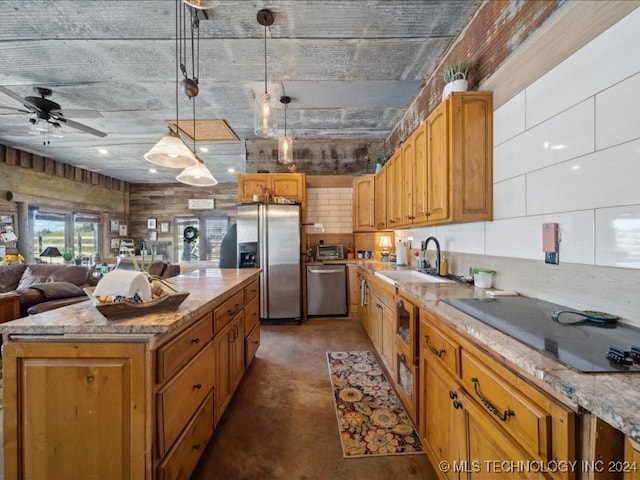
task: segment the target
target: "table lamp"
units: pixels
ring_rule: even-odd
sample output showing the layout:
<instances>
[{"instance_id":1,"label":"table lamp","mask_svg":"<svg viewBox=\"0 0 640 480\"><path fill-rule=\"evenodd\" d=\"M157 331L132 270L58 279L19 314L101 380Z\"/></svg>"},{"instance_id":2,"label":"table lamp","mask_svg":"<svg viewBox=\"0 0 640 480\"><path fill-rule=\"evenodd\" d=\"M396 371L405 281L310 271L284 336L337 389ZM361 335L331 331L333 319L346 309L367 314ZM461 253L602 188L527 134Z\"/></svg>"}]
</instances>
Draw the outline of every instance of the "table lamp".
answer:
<instances>
[{"instance_id":1,"label":"table lamp","mask_svg":"<svg viewBox=\"0 0 640 480\"><path fill-rule=\"evenodd\" d=\"M381 262L388 262L390 253L391 243L390 237L386 235L382 235L379 240L379 244L381 257Z\"/></svg>"},{"instance_id":2,"label":"table lamp","mask_svg":"<svg viewBox=\"0 0 640 480\"><path fill-rule=\"evenodd\" d=\"M48 263L52 263L52 257L58 257L63 256L57 247L47 246L40 254L41 257L45 256L50 258L50 262Z\"/></svg>"}]
</instances>

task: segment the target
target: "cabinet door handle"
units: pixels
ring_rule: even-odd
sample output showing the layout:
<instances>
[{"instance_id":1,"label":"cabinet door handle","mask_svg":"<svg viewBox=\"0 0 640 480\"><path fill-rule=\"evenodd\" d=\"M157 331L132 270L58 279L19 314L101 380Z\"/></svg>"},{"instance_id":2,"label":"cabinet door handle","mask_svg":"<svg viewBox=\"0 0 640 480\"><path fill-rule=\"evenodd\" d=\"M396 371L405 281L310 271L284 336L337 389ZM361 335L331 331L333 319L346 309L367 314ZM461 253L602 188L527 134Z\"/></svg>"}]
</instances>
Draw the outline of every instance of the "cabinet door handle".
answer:
<instances>
[{"instance_id":1,"label":"cabinet door handle","mask_svg":"<svg viewBox=\"0 0 640 480\"><path fill-rule=\"evenodd\" d=\"M445 353L446 355L446 350L444 349L438 350L431 345L429 341L429 335L425 335L425 343L431 352L433 354L436 356L441 358Z\"/></svg>"},{"instance_id":2,"label":"cabinet door handle","mask_svg":"<svg viewBox=\"0 0 640 480\"><path fill-rule=\"evenodd\" d=\"M505 422L510 416L515 416L515 412L510 409L501 414L497 408L485 397L484 397L480 391L479 384L479 379L475 377L471 378L471 380L474 384L474 390L478 396L485 407L502 421Z\"/></svg>"},{"instance_id":3,"label":"cabinet door handle","mask_svg":"<svg viewBox=\"0 0 640 480\"><path fill-rule=\"evenodd\" d=\"M194 338L191 341L192 344L196 344L200 343L200 338L198 337Z\"/></svg>"},{"instance_id":4,"label":"cabinet door handle","mask_svg":"<svg viewBox=\"0 0 640 480\"><path fill-rule=\"evenodd\" d=\"M457 400L454 400L453 403L453 405L455 409L459 409L463 407L462 403Z\"/></svg>"},{"instance_id":5,"label":"cabinet door handle","mask_svg":"<svg viewBox=\"0 0 640 480\"><path fill-rule=\"evenodd\" d=\"M198 390L202 388L202 385L198 383L199 384L194 384L193 387L193 389Z\"/></svg>"},{"instance_id":6,"label":"cabinet door handle","mask_svg":"<svg viewBox=\"0 0 640 480\"><path fill-rule=\"evenodd\" d=\"M450 399L455 400L453 399L457 399L457 392L453 391L450 391L449 394Z\"/></svg>"},{"instance_id":7,"label":"cabinet door handle","mask_svg":"<svg viewBox=\"0 0 640 480\"><path fill-rule=\"evenodd\" d=\"M230 317L234 316L238 313L239 309L239 304L235 304L235 308L232 310L228 310L227 312Z\"/></svg>"},{"instance_id":8,"label":"cabinet door handle","mask_svg":"<svg viewBox=\"0 0 640 480\"><path fill-rule=\"evenodd\" d=\"M235 333L233 329L230 329L227 334L227 339L228 343L233 343L235 339Z\"/></svg>"}]
</instances>

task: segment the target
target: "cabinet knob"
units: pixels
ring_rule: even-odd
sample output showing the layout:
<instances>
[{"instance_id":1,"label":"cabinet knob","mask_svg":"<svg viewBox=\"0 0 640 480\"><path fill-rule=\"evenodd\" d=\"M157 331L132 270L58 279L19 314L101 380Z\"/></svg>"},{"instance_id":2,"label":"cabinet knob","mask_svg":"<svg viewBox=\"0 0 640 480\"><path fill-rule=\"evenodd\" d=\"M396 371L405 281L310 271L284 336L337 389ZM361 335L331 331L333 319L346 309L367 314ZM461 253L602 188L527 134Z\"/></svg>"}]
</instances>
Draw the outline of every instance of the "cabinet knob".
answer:
<instances>
[{"instance_id":1,"label":"cabinet knob","mask_svg":"<svg viewBox=\"0 0 640 480\"><path fill-rule=\"evenodd\" d=\"M202 388L202 385L198 383L199 384L194 384L193 387L195 390L198 390Z\"/></svg>"},{"instance_id":2,"label":"cabinet knob","mask_svg":"<svg viewBox=\"0 0 640 480\"><path fill-rule=\"evenodd\" d=\"M195 443L192 447L193 450L198 450L202 447L201 446L198 442L196 445Z\"/></svg>"},{"instance_id":3,"label":"cabinet knob","mask_svg":"<svg viewBox=\"0 0 640 480\"><path fill-rule=\"evenodd\" d=\"M457 401L459 400L454 400L453 403L453 405L455 409L459 409L463 407L461 402Z\"/></svg>"},{"instance_id":4,"label":"cabinet knob","mask_svg":"<svg viewBox=\"0 0 640 480\"><path fill-rule=\"evenodd\" d=\"M452 400L457 398L457 393L453 391L450 391L449 394L450 399L452 399Z\"/></svg>"},{"instance_id":5,"label":"cabinet knob","mask_svg":"<svg viewBox=\"0 0 640 480\"><path fill-rule=\"evenodd\" d=\"M196 337L195 339L194 337L191 341L192 344L198 344L200 342L200 338Z\"/></svg>"}]
</instances>

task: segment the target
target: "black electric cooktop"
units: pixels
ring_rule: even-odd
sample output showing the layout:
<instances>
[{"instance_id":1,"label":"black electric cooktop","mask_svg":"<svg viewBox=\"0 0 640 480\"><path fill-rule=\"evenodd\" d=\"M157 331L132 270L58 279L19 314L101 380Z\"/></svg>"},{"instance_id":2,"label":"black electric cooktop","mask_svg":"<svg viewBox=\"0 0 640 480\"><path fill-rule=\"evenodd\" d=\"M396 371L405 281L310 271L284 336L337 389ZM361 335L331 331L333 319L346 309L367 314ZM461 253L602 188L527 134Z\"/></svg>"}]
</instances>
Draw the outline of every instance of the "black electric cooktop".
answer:
<instances>
[{"instance_id":1,"label":"black electric cooktop","mask_svg":"<svg viewBox=\"0 0 640 480\"><path fill-rule=\"evenodd\" d=\"M606 324L594 322L572 313L564 313L558 317L558 321L552 319L551 315L554 310L566 310L567 307L528 297L515 296L494 298L444 298L444 302L535 349L548 355L562 363L579 371L587 373L606 372L640 372L640 357L634 354L640 351L640 329L615 322Z\"/></svg>"}]
</instances>

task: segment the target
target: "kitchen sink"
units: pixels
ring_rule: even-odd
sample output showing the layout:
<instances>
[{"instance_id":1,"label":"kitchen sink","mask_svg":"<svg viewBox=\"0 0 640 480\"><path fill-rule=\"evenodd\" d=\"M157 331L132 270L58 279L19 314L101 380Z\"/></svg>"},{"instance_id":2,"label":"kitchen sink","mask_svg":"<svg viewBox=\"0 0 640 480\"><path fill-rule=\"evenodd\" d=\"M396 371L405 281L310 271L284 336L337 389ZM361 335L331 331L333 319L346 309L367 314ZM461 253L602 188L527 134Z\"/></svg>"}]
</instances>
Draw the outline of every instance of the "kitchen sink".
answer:
<instances>
[{"instance_id":1,"label":"kitchen sink","mask_svg":"<svg viewBox=\"0 0 640 480\"><path fill-rule=\"evenodd\" d=\"M415 283L450 283L454 281L445 278L423 273L413 270L399 270L397 271L376 271L375 275L391 284L395 284L396 282Z\"/></svg>"}]
</instances>

